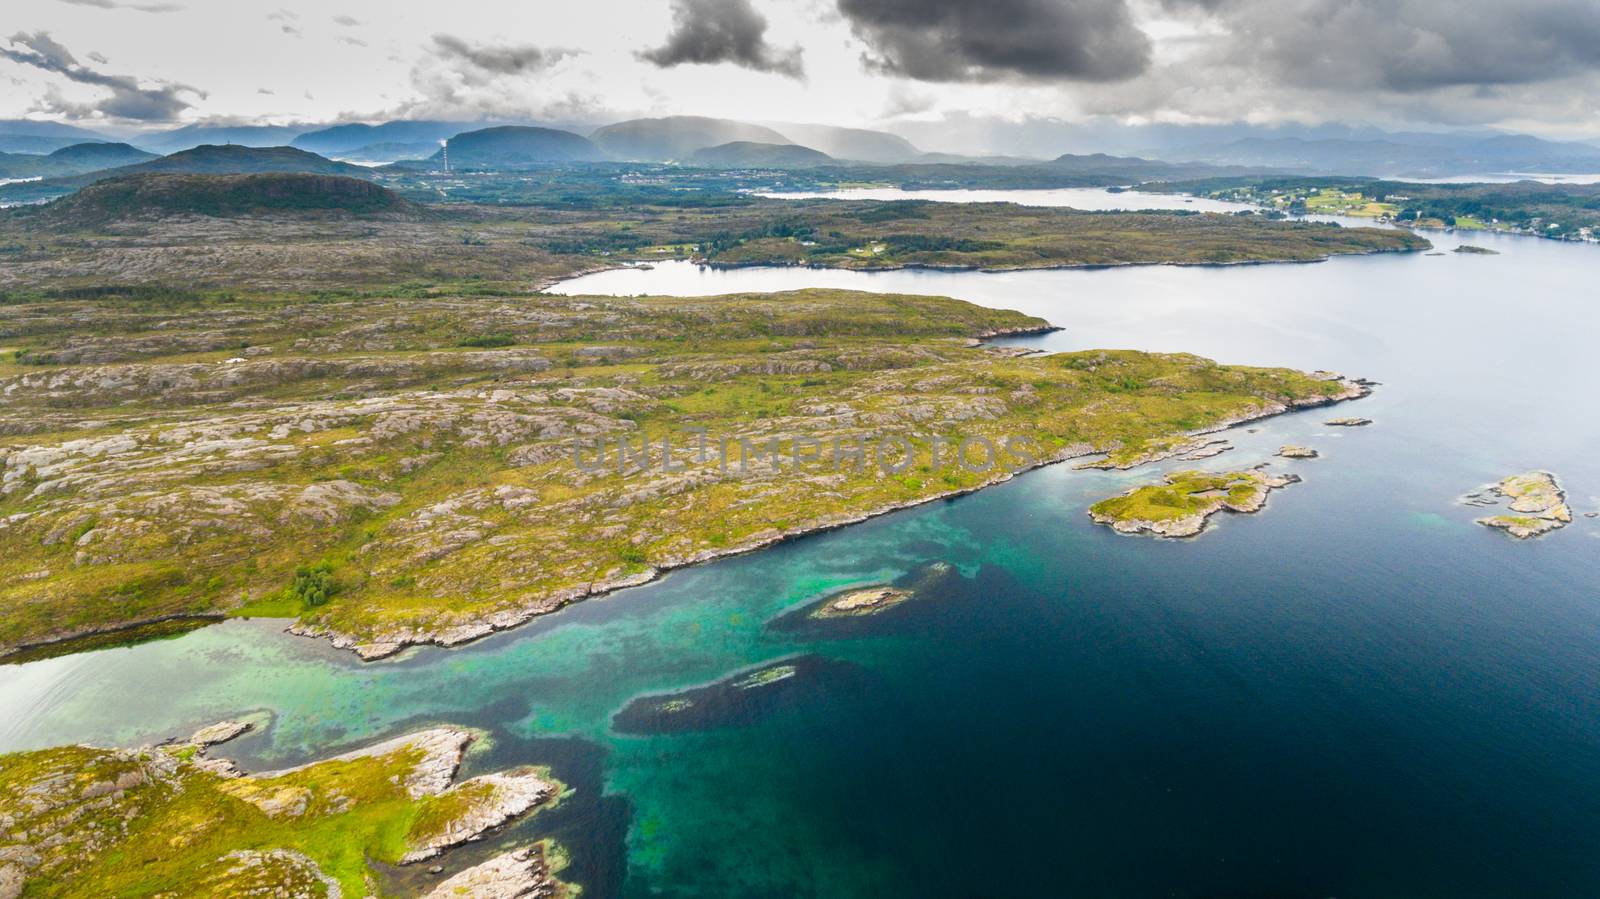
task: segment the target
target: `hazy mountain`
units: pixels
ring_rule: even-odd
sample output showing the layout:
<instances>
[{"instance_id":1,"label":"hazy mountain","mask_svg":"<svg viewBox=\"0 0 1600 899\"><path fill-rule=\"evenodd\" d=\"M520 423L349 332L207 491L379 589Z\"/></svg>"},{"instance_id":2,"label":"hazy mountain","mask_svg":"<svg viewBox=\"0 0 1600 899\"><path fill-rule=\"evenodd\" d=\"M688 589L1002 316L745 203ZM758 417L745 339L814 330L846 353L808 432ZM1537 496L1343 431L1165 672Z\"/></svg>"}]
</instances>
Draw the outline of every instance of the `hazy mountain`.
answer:
<instances>
[{"instance_id":1,"label":"hazy mountain","mask_svg":"<svg viewBox=\"0 0 1600 899\"><path fill-rule=\"evenodd\" d=\"M433 140L420 142L389 142L372 144L331 154L334 158L343 161L365 164L385 164L401 161L424 160L438 152L439 144Z\"/></svg>"},{"instance_id":2,"label":"hazy mountain","mask_svg":"<svg viewBox=\"0 0 1600 899\"><path fill-rule=\"evenodd\" d=\"M308 126L223 126L196 124L161 132L150 132L130 137L129 142L137 146L160 153L168 154L206 145L238 145L248 147L273 147L286 145L306 130Z\"/></svg>"},{"instance_id":3,"label":"hazy mountain","mask_svg":"<svg viewBox=\"0 0 1600 899\"><path fill-rule=\"evenodd\" d=\"M75 138L77 142L108 139L106 135L92 130L56 122L26 119L0 119L0 136L26 136L60 138Z\"/></svg>"},{"instance_id":4,"label":"hazy mountain","mask_svg":"<svg viewBox=\"0 0 1600 899\"><path fill-rule=\"evenodd\" d=\"M197 174L302 173L365 177L370 171L357 165L332 161L318 155L286 146L255 148L233 145L218 146L206 145L144 162L67 177L52 177L43 181L0 187L0 199L25 202L47 199L71 192L100 181L127 175L148 173Z\"/></svg>"},{"instance_id":5,"label":"hazy mountain","mask_svg":"<svg viewBox=\"0 0 1600 899\"><path fill-rule=\"evenodd\" d=\"M392 191L367 181L348 177L294 173L266 173L234 175L199 175L144 173L103 180L38 209L36 215L43 224L80 228L123 219L144 219L183 215L236 216L275 213L358 216L405 211L409 206Z\"/></svg>"},{"instance_id":6,"label":"hazy mountain","mask_svg":"<svg viewBox=\"0 0 1600 899\"><path fill-rule=\"evenodd\" d=\"M903 163L915 160L922 154L918 148L905 138L888 132L813 124L791 123L771 123L771 126L796 143L819 150L837 159L844 160L877 163Z\"/></svg>"},{"instance_id":7,"label":"hazy mountain","mask_svg":"<svg viewBox=\"0 0 1600 899\"><path fill-rule=\"evenodd\" d=\"M1213 146L1203 146L1166 154L1169 159L1270 167L1300 172L1395 177L1436 177L1524 172L1577 173L1600 173L1600 149L1584 143L1553 142L1526 135L1489 135L1393 134L1381 140L1306 139L1296 138L1248 138Z\"/></svg>"},{"instance_id":8,"label":"hazy mountain","mask_svg":"<svg viewBox=\"0 0 1600 899\"><path fill-rule=\"evenodd\" d=\"M431 143L436 149L439 143L466 131L483 128L487 123L471 123L424 120L397 120L374 125L358 123L344 124L302 133L289 142L291 146L325 155L340 155L381 144L410 144Z\"/></svg>"},{"instance_id":9,"label":"hazy mountain","mask_svg":"<svg viewBox=\"0 0 1600 899\"><path fill-rule=\"evenodd\" d=\"M64 147L91 141L108 141L106 135L86 129L54 122L23 119L0 119L0 153L11 153L44 155Z\"/></svg>"},{"instance_id":10,"label":"hazy mountain","mask_svg":"<svg viewBox=\"0 0 1600 899\"><path fill-rule=\"evenodd\" d=\"M694 151L686 161L690 164L718 168L770 167L785 168L825 165L835 162L832 156L810 148L788 143L779 144L743 141L737 141Z\"/></svg>"},{"instance_id":11,"label":"hazy mountain","mask_svg":"<svg viewBox=\"0 0 1600 899\"><path fill-rule=\"evenodd\" d=\"M123 143L88 142L69 145L46 155L0 154L0 178L17 178L50 177L73 175L137 163L155 158L155 155Z\"/></svg>"},{"instance_id":12,"label":"hazy mountain","mask_svg":"<svg viewBox=\"0 0 1600 899\"><path fill-rule=\"evenodd\" d=\"M789 144L791 139L769 128L737 121L691 116L630 120L602 127L591 134L589 138L605 152L616 158L643 161L670 161L686 159L696 150L741 141L775 144Z\"/></svg>"},{"instance_id":13,"label":"hazy mountain","mask_svg":"<svg viewBox=\"0 0 1600 899\"><path fill-rule=\"evenodd\" d=\"M548 163L598 161L605 160L605 154L588 139L567 131L531 126L502 126L457 134L447 142L450 165L455 168L510 168ZM431 157L431 161L442 161L445 154L443 150Z\"/></svg>"},{"instance_id":14,"label":"hazy mountain","mask_svg":"<svg viewBox=\"0 0 1600 899\"><path fill-rule=\"evenodd\" d=\"M948 153L924 153L914 161L924 164L973 165L998 166L1037 166L1045 161L1038 158L1000 155L968 155Z\"/></svg>"}]
</instances>

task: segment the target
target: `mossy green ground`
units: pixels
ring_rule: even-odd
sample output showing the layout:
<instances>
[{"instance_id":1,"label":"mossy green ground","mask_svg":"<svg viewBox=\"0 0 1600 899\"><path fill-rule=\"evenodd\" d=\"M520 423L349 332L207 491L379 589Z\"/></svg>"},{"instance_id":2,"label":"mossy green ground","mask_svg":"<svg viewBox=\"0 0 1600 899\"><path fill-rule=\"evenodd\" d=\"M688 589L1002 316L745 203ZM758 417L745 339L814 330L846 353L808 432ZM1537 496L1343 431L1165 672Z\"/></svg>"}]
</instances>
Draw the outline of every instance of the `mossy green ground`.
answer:
<instances>
[{"instance_id":1,"label":"mossy green ground","mask_svg":"<svg viewBox=\"0 0 1600 899\"><path fill-rule=\"evenodd\" d=\"M321 762L277 776L232 778L213 773L196 762L196 747L175 745L134 750L105 750L77 746L0 756L0 831L39 855L38 864L27 866L26 897L235 896L247 887L268 888L271 895L329 895L323 877L336 882L346 896L383 895L373 862L396 863L412 846L460 821L480 801L488 801L493 790L477 780L440 795L411 798L405 785L425 754L408 744L379 755ZM264 865L241 866L233 852L281 854ZM315 869L282 857L284 850L308 858ZM258 803L280 800L283 811L270 812Z\"/></svg>"},{"instance_id":2,"label":"mossy green ground","mask_svg":"<svg viewBox=\"0 0 1600 899\"><path fill-rule=\"evenodd\" d=\"M1248 502L1261 489L1259 476L1249 472L1211 473L1195 471L1169 473L1164 484L1139 487L1123 495L1100 501L1091 506L1091 512L1117 520L1170 521L1204 513L1216 507L1219 497L1235 504Z\"/></svg>"}]
</instances>

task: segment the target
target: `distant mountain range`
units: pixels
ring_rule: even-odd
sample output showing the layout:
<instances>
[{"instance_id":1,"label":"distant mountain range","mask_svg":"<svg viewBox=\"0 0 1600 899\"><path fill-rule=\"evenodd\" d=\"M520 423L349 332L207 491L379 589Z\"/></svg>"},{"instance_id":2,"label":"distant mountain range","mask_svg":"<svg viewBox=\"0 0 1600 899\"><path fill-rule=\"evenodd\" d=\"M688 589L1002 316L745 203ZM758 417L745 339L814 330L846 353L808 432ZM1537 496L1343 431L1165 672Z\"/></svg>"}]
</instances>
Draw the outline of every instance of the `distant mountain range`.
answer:
<instances>
[{"instance_id":1,"label":"distant mountain range","mask_svg":"<svg viewBox=\"0 0 1600 899\"><path fill-rule=\"evenodd\" d=\"M91 141L107 141L108 137L87 129L55 122L23 119L0 119L0 153L46 154L70 145Z\"/></svg>"},{"instance_id":2,"label":"distant mountain range","mask_svg":"<svg viewBox=\"0 0 1600 899\"><path fill-rule=\"evenodd\" d=\"M158 158L153 154L124 143L91 142L71 144L44 155L0 153L0 178L43 178L68 176L138 163Z\"/></svg>"},{"instance_id":3,"label":"distant mountain range","mask_svg":"<svg viewBox=\"0 0 1600 899\"><path fill-rule=\"evenodd\" d=\"M469 123L426 120L403 120L374 124L357 123L338 125L302 133L288 142L290 146L332 157L356 152L379 144L431 144L436 150L440 143L466 131L493 123Z\"/></svg>"},{"instance_id":4,"label":"distant mountain range","mask_svg":"<svg viewBox=\"0 0 1600 899\"><path fill-rule=\"evenodd\" d=\"M782 144L791 143L784 135L763 126L729 120L692 116L674 116L662 118L629 120L599 128L590 135L590 140L615 159L634 161L678 161L686 159L697 150L737 141Z\"/></svg>"},{"instance_id":5,"label":"distant mountain range","mask_svg":"<svg viewBox=\"0 0 1600 899\"><path fill-rule=\"evenodd\" d=\"M1022 141L1022 145L1079 145L1098 133L1111 145L1158 138L1160 147L1130 155L1068 154L1052 162L1029 156L926 153L902 136L883 131L791 122L758 123L694 116L631 119L599 128L588 134L530 123L411 120L326 126L198 124L117 139L115 134L60 123L22 119L0 120L0 179L44 178L49 183L26 189L11 184L2 194L35 196L71 190L134 166L150 164L152 171L205 171L206 160L221 160L222 171L284 170L360 176L356 161L367 167L400 162L413 171L443 165L442 144L448 141L453 168L506 168L602 160L732 167L799 167L831 164L1053 166L1123 176L1130 181L1172 177L1203 177L1239 166L1261 173L1370 176L1407 179L1516 173L1600 173L1600 145L1489 132L1395 132L1340 126L1260 128L1243 125L1126 127L1112 132L1058 122ZM215 156L219 148L281 150L277 156ZM97 152L77 148L94 143L108 148ZM169 163L150 156L165 153Z\"/></svg>"},{"instance_id":6,"label":"distant mountain range","mask_svg":"<svg viewBox=\"0 0 1600 899\"><path fill-rule=\"evenodd\" d=\"M531 126L500 126L459 134L449 139L445 147L429 159L433 162L443 163L447 154L452 168L514 168L538 164L604 161L608 156L589 139L567 131Z\"/></svg>"},{"instance_id":7,"label":"distant mountain range","mask_svg":"<svg viewBox=\"0 0 1600 899\"><path fill-rule=\"evenodd\" d=\"M130 137L127 141L136 146L162 154L168 154L206 145L237 145L247 147L273 147L286 145L306 130L304 126L226 126L190 125L164 132Z\"/></svg>"},{"instance_id":8,"label":"distant mountain range","mask_svg":"<svg viewBox=\"0 0 1600 899\"><path fill-rule=\"evenodd\" d=\"M1600 148L1586 143L1549 141L1525 135L1449 135L1418 133L1398 133L1374 140L1278 138L1245 138L1221 144L1169 151L1165 158L1174 161L1203 162L1273 168L1304 173L1362 175L1390 178L1428 178L1513 173L1600 173Z\"/></svg>"},{"instance_id":9,"label":"distant mountain range","mask_svg":"<svg viewBox=\"0 0 1600 899\"><path fill-rule=\"evenodd\" d=\"M780 168L808 167L833 164L836 160L827 154L810 148L788 143L767 143L747 141L735 141L694 151L687 160L690 164L715 168L742 168L747 167Z\"/></svg>"},{"instance_id":10,"label":"distant mountain range","mask_svg":"<svg viewBox=\"0 0 1600 899\"><path fill-rule=\"evenodd\" d=\"M909 141L898 135L882 131L811 124L791 123L765 123L770 127L778 131L794 143L820 151L836 159L871 163L894 164L917 161L925 154Z\"/></svg>"}]
</instances>

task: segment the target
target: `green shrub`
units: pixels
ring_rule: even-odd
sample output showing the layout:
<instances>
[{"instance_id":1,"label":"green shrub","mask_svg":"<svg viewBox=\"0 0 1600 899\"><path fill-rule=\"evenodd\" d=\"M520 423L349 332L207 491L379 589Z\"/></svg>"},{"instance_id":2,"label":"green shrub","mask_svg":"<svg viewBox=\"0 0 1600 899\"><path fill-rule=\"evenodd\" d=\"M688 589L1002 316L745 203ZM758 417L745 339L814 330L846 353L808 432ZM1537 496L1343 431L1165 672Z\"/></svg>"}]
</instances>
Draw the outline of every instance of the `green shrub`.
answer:
<instances>
[{"instance_id":1,"label":"green shrub","mask_svg":"<svg viewBox=\"0 0 1600 899\"><path fill-rule=\"evenodd\" d=\"M461 347L482 348L495 348L511 346L517 342L511 334L497 333L496 334L478 335L462 339L457 345Z\"/></svg>"},{"instance_id":2,"label":"green shrub","mask_svg":"<svg viewBox=\"0 0 1600 899\"><path fill-rule=\"evenodd\" d=\"M331 565L325 562L314 566L297 568L292 582L286 590L286 599L298 602L307 608L314 608L325 604L337 591L337 585L334 580Z\"/></svg>"}]
</instances>

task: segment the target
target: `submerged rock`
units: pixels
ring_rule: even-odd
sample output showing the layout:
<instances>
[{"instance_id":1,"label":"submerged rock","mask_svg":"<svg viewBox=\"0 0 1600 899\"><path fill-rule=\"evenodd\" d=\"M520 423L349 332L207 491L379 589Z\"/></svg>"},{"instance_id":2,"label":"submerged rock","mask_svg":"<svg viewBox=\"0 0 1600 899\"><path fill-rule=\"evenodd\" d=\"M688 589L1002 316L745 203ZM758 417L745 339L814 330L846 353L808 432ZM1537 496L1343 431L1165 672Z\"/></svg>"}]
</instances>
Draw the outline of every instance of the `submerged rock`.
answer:
<instances>
[{"instance_id":1,"label":"submerged rock","mask_svg":"<svg viewBox=\"0 0 1600 899\"><path fill-rule=\"evenodd\" d=\"M699 731L750 723L787 705L821 700L825 693L851 681L860 672L854 665L813 655L803 655L776 661L732 674L712 684L667 694L646 695L635 698L613 717L612 727L620 733L651 734Z\"/></svg>"}]
</instances>

